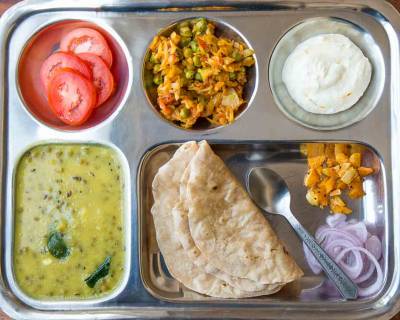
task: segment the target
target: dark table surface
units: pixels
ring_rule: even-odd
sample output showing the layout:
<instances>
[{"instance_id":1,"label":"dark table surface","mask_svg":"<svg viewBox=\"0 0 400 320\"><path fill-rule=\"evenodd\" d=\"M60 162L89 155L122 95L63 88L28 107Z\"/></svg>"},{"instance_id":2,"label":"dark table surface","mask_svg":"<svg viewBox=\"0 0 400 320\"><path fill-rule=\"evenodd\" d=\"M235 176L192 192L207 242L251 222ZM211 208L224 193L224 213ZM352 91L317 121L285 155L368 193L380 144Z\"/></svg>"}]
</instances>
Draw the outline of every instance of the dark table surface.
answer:
<instances>
[{"instance_id":1,"label":"dark table surface","mask_svg":"<svg viewBox=\"0 0 400 320\"><path fill-rule=\"evenodd\" d=\"M11 6L16 3L20 1L18 0L0 0L0 15ZM397 8L395 9L400 10L400 0L388 0ZM9 317L2 312L0 310L0 320L6 320L10 319ZM400 320L400 313L391 319L392 320ZM342 1L337 1L340 2Z\"/></svg>"}]
</instances>

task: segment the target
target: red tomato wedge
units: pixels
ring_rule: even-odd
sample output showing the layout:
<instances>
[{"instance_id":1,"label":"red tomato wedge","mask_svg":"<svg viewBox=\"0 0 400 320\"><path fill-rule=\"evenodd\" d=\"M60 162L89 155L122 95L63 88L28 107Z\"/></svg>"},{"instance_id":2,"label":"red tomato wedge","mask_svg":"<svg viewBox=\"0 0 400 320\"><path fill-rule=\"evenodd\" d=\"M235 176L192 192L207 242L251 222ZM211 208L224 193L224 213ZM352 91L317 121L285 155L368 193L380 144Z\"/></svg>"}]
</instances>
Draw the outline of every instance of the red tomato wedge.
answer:
<instances>
[{"instance_id":1,"label":"red tomato wedge","mask_svg":"<svg viewBox=\"0 0 400 320\"><path fill-rule=\"evenodd\" d=\"M63 68L68 68L76 71L83 75L86 78L90 80L92 79L92 73L89 67L80 59L76 56L72 54L64 52L55 52L46 59L43 63L40 70L40 76L41 80L47 92L49 83L51 79L56 73L58 71Z\"/></svg>"},{"instance_id":2,"label":"red tomato wedge","mask_svg":"<svg viewBox=\"0 0 400 320\"><path fill-rule=\"evenodd\" d=\"M54 76L49 84L48 91L48 98L50 106L52 110L60 120L69 125L74 126L83 124L89 117L92 112L97 101L97 97L96 90L92 82L84 77L79 73L71 69L60 69Z\"/></svg>"},{"instance_id":3,"label":"red tomato wedge","mask_svg":"<svg viewBox=\"0 0 400 320\"><path fill-rule=\"evenodd\" d=\"M93 29L89 28L78 28L73 30L67 34L61 39L60 46L61 51L74 52L75 54L86 53L91 53L96 55L102 58L109 68L111 67L113 58L112 53L108 45L106 40L101 33Z\"/></svg>"},{"instance_id":4,"label":"red tomato wedge","mask_svg":"<svg viewBox=\"0 0 400 320\"><path fill-rule=\"evenodd\" d=\"M96 55L89 53L82 53L77 56L82 60L85 61L91 69L93 77L93 83L96 88L97 94L97 107L104 103L111 95L114 90L114 81L113 76L109 69L102 59Z\"/></svg>"}]
</instances>

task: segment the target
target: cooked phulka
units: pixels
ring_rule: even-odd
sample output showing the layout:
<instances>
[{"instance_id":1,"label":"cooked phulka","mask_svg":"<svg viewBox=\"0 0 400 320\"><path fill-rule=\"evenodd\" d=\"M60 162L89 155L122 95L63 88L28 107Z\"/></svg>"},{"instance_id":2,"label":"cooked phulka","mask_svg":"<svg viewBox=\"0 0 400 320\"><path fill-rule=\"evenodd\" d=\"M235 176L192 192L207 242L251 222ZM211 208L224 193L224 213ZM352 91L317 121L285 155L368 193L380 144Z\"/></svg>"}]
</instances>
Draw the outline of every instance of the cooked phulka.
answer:
<instances>
[{"instance_id":1,"label":"cooked phulka","mask_svg":"<svg viewBox=\"0 0 400 320\"><path fill-rule=\"evenodd\" d=\"M187 287L200 293L216 297L227 298L237 298L261 295L254 292L246 292L233 287L212 275L207 273L193 264L191 260L186 253L177 238L177 234L174 228L172 214L173 208L179 198L179 183L184 170L197 149L197 144L194 142L188 142L179 148L172 159L159 169L159 170L152 183L154 202L152 212L156 233L157 243L166 263L168 269L171 275Z\"/></svg>"},{"instance_id":2,"label":"cooked phulka","mask_svg":"<svg viewBox=\"0 0 400 320\"><path fill-rule=\"evenodd\" d=\"M222 271L210 264L207 258L196 246L191 236L190 231L188 217L188 210L186 204L186 189L190 173L190 171L186 167L180 182L180 202L173 210L174 221L178 239L189 257L195 265L203 269L207 272L226 282L232 286L239 289L252 292L257 291L265 290L264 294L271 294L271 291L277 291L281 288L280 284L269 285L257 283L257 282L244 278L235 277Z\"/></svg>"},{"instance_id":3,"label":"cooked phulka","mask_svg":"<svg viewBox=\"0 0 400 320\"><path fill-rule=\"evenodd\" d=\"M284 248L262 213L253 203L246 192L219 157L213 152L207 142L203 141L199 144L199 148L189 165L190 175L187 186L187 201L189 212L188 216L191 235L200 251L207 256L211 264L223 271L237 277L247 278L260 283L270 284L275 283L286 283L299 278L303 273Z\"/></svg>"},{"instance_id":4,"label":"cooked phulka","mask_svg":"<svg viewBox=\"0 0 400 320\"><path fill-rule=\"evenodd\" d=\"M252 203L247 194L225 166L222 160L215 155L204 140L198 145L194 142L185 143L176 152L172 159L160 168L153 182L153 191L154 203L152 210L158 244L170 273L187 287L198 292L216 297L235 298L271 294L279 290L283 285L300 277L302 272L288 255L265 219L259 211Z\"/></svg>"}]
</instances>

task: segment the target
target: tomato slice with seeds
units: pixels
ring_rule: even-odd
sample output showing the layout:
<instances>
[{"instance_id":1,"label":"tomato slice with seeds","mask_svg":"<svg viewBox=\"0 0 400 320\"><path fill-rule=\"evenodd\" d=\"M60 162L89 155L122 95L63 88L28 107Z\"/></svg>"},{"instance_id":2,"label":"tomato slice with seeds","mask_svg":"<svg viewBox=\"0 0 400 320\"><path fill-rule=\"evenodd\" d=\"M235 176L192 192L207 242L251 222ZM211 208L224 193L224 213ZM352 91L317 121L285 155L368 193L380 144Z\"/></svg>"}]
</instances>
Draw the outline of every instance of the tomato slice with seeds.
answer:
<instances>
[{"instance_id":1,"label":"tomato slice with seeds","mask_svg":"<svg viewBox=\"0 0 400 320\"><path fill-rule=\"evenodd\" d=\"M108 45L106 40L103 35L99 32L93 29L89 28L76 28L67 34L61 39L60 46L61 51L72 52L76 54L85 53L91 53L101 57L108 67L111 67L113 58L112 53Z\"/></svg>"},{"instance_id":2,"label":"tomato slice with seeds","mask_svg":"<svg viewBox=\"0 0 400 320\"><path fill-rule=\"evenodd\" d=\"M59 70L63 68L67 68L72 69L83 75L86 78L90 80L92 79L92 73L90 69L85 62L80 59L76 56L72 54L64 52L55 52L46 59L43 63L40 70L40 76L41 80L47 92L49 83L51 79Z\"/></svg>"},{"instance_id":3,"label":"tomato slice with seeds","mask_svg":"<svg viewBox=\"0 0 400 320\"><path fill-rule=\"evenodd\" d=\"M114 90L114 81L113 76L109 69L102 59L96 55L89 53L82 53L77 56L82 60L85 61L91 69L93 77L93 83L96 88L97 94L97 103L96 108L102 104L110 97Z\"/></svg>"},{"instance_id":4,"label":"tomato slice with seeds","mask_svg":"<svg viewBox=\"0 0 400 320\"><path fill-rule=\"evenodd\" d=\"M84 77L79 73L71 69L59 69L53 77L48 88L48 98L50 106L52 110L60 120L69 125L76 126L83 124L89 117L92 112L97 101L97 97L96 90L92 82Z\"/></svg>"}]
</instances>

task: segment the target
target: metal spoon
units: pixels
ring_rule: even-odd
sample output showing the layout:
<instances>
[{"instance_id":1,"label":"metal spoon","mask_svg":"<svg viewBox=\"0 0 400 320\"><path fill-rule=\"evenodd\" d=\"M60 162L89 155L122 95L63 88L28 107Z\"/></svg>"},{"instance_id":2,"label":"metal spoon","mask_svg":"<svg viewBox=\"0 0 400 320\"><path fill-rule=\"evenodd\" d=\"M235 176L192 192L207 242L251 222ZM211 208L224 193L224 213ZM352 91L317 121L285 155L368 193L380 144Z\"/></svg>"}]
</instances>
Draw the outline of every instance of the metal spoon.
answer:
<instances>
[{"instance_id":1,"label":"metal spoon","mask_svg":"<svg viewBox=\"0 0 400 320\"><path fill-rule=\"evenodd\" d=\"M275 172L267 168L253 168L250 172L247 182L247 187L253 200L263 209L269 213L283 215L288 221L301 239L304 242L321 265L326 274L335 285L341 294L345 299L356 299L358 294L357 287L353 282L319 245L316 241L304 228L295 217L291 211L290 206L290 192L284 180Z\"/></svg>"}]
</instances>

